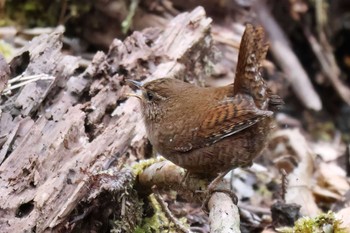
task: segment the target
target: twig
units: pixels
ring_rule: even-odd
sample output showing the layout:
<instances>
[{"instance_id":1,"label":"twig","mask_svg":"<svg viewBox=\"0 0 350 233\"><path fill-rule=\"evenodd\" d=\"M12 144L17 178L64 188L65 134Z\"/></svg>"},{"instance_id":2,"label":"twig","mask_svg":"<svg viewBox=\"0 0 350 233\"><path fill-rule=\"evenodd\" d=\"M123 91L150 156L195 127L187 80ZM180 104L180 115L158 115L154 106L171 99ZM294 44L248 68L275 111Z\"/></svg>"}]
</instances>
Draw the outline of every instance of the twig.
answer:
<instances>
[{"instance_id":1,"label":"twig","mask_svg":"<svg viewBox=\"0 0 350 233\"><path fill-rule=\"evenodd\" d=\"M325 35L322 36L324 46L322 47L306 26L303 26L303 30L306 37L314 53L320 64L322 71L325 75L330 81L336 91L343 101L350 105L350 89L341 82L339 78L340 70L338 66L335 61L334 55L332 51L328 51L331 47L328 42Z\"/></svg>"},{"instance_id":2,"label":"twig","mask_svg":"<svg viewBox=\"0 0 350 233\"><path fill-rule=\"evenodd\" d=\"M271 213L270 209L262 207L250 205L244 204L238 204L238 206L240 209L244 209L250 212L252 212L258 214L270 215Z\"/></svg>"},{"instance_id":3,"label":"twig","mask_svg":"<svg viewBox=\"0 0 350 233\"><path fill-rule=\"evenodd\" d=\"M65 14L67 10L67 0L62 0L61 3L61 9L59 18L58 23L60 25L64 25L66 20L65 19Z\"/></svg>"},{"instance_id":4,"label":"twig","mask_svg":"<svg viewBox=\"0 0 350 233\"><path fill-rule=\"evenodd\" d=\"M257 227L261 226L262 220L259 216L254 213L254 211L249 211L245 209L241 209L240 207L239 212L241 220L245 222L245 224L249 224L248 225L253 227ZM269 211L268 215L271 215L271 211Z\"/></svg>"},{"instance_id":5,"label":"twig","mask_svg":"<svg viewBox=\"0 0 350 233\"><path fill-rule=\"evenodd\" d=\"M17 134L18 130L20 126L20 123L17 123L13 128L10 134L5 136L8 138L2 147L0 151L0 163L1 165L6 158L6 155L10 149L14 141Z\"/></svg>"},{"instance_id":6,"label":"twig","mask_svg":"<svg viewBox=\"0 0 350 233\"><path fill-rule=\"evenodd\" d=\"M281 198L284 204L286 202L285 198L287 191L288 183L287 174L285 170L284 169L280 169L280 173L282 174L282 178L281 191Z\"/></svg>"},{"instance_id":7,"label":"twig","mask_svg":"<svg viewBox=\"0 0 350 233\"><path fill-rule=\"evenodd\" d=\"M126 34L132 25L132 21L134 16L139 3L139 0L132 0L130 6L128 14L126 18L122 23L122 31L125 35Z\"/></svg>"},{"instance_id":8,"label":"twig","mask_svg":"<svg viewBox=\"0 0 350 233\"><path fill-rule=\"evenodd\" d=\"M24 74L22 74L14 78L9 80L8 83L11 84L12 84L18 81L34 80L43 79L53 79L53 76L48 75L44 74L33 75L29 76L24 76Z\"/></svg>"},{"instance_id":9,"label":"twig","mask_svg":"<svg viewBox=\"0 0 350 233\"><path fill-rule=\"evenodd\" d=\"M238 49L240 45L239 43L231 39L226 38L221 36L217 33L213 32L212 35L212 36L215 42L216 41L220 43L225 44L233 48Z\"/></svg>"},{"instance_id":10,"label":"twig","mask_svg":"<svg viewBox=\"0 0 350 233\"><path fill-rule=\"evenodd\" d=\"M168 161L160 161L162 162L157 162L144 169L138 176L138 180L142 190L149 188L155 185L159 188L173 188L180 192L185 190L186 192L196 193L194 199L202 201L206 192L196 192L199 190L203 190L203 186L207 187L208 182L194 177L188 176L186 183L182 181L185 175L185 171L181 168ZM208 203L210 226L212 232L231 232L235 233L240 232L239 228L240 222L239 214L237 205L234 204L231 197L225 193L219 192L215 192L210 198ZM217 185L224 189L228 189L228 184L224 182Z\"/></svg>"},{"instance_id":11,"label":"twig","mask_svg":"<svg viewBox=\"0 0 350 233\"><path fill-rule=\"evenodd\" d=\"M350 177L350 145L349 143L346 147L345 157L346 161L345 161L346 163L346 167L347 177Z\"/></svg>"},{"instance_id":12,"label":"twig","mask_svg":"<svg viewBox=\"0 0 350 233\"><path fill-rule=\"evenodd\" d=\"M29 76L25 76L22 74L8 81L8 86L4 89L3 94L6 95L11 93L11 90L13 90L26 85L33 82L40 80L51 80L55 79L55 77L50 75L45 74L33 75ZM17 82L19 82L19 83L12 85L10 85Z\"/></svg>"},{"instance_id":13,"label":"twig","mask_svg":"<svg viewBox=\"0 0 350 233\"><path fill-rule=\"evenodd\" d=\"M176 229L179 230L184 233L189 233L190 231L184 226L183 226L181 222L177 220L177 219L171 212L168 207L168 205L161 196L159 192L156 187L157 186L153 186L152 189L153 190L155 199L157 200L165 214L168 219L174 224Z\"/></svg>"}]
</instances>

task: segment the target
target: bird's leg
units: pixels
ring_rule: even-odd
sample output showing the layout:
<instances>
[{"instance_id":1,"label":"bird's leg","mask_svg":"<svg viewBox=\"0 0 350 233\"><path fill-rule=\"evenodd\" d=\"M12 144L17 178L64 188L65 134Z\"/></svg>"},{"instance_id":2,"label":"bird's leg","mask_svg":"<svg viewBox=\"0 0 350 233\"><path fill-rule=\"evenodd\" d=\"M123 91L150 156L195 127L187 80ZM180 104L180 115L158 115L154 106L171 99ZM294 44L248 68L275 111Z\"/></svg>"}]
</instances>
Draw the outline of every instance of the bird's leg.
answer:
<instances>
[{"instance_id":1,"label":"bird's leg","mask_svg":"<svg viewBox=\"0 0 350 233\"><path fill-rule=\"evenodd\" d=\"M226 170L218 175L208 186L207 190L207 194L203 204L202 207L206 213L207 211L208 213L208 203L211 196L214 192L221 192L225 193L230 196L234 204L236 205L238 201L238 199L237 197L232 190L228 189L221 188L217 188L218 184L221 182L224 177L230 170Z\"/></svg>"},{"instance_id":2,"label":"bird's leg","mask_svg":"<svg viewBox=\"0 0 350 233\"><path fill-rule=\"evenodd\" d=\"M187 170L186 169L185 174L181 181L181 184L186 184L186 182L189 176L190 172Z\"/></svg>"},{"instance_id":3,"label":"bird's leg","mask_svg":"<svg viewBox=\"0 0 350 233\"><path fill-rule=\"evenodd\" d=\"M210 183L208 186L208 190L213 190L222 180L230 170L227 170L221 173L212 181Z\"/></svg>"}]
</instances>

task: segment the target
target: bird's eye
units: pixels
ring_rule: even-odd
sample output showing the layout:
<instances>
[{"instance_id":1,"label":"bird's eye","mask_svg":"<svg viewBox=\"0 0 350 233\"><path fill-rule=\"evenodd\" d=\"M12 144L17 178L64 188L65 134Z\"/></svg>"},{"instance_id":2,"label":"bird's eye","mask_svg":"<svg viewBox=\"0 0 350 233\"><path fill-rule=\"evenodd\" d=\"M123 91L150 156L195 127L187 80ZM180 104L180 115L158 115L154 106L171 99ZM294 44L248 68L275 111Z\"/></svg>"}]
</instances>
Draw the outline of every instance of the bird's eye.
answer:
<instances>
[{"instance_id":1,"label":"bird's eye","mask_svg":"<svg viewBox=\"0 0 350 233\"><path fill-rule=\"evenodd\" d=\"M148 91L146 93L146 98L151 101L152 99L153 101L154 95L154 94Z\"/></svg>"}]
</instances>

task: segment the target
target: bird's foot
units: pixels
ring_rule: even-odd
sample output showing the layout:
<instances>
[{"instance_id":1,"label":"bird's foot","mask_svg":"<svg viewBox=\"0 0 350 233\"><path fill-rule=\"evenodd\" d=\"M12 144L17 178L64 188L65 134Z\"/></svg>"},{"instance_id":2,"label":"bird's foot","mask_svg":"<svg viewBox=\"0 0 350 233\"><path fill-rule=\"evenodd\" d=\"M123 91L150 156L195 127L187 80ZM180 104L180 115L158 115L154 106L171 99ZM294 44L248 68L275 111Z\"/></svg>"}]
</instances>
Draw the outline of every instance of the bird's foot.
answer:
<instances>
[{"instance_id":1,"label":"bird's foot","mask_svg":"<svg viewBox=\"0 0 350 233\"><path fill-rule=\"evenodd\" d=\"M234 192L232 190L226 189L211 189L213 190L208 190L204 201L202 205L202 210L206 213L208 214L209 213L209 209L208 204L211 197L213 193L218 192L224 193L228 195L232 200L235 205L237 205L238 201L238 199Z\"/></svg>"},{"instance_id":2,"label":"bird's foot","mask_svg":"<svg viewBox=\"0 0 350 233\"><path fill-rule=\"evenodd\" d=\"M181 182L182 185L184 186L186 184L187 180L189 177L190 172L186 170L185 173L185 174L182 179Z\"/></svg>"},{"instance_id":3,"label":"bird's foot","mask_svg":"<svg viewBox=\"0 0 350 233\"><path fill-rule=\"evenodd\" d=\"M208 213L208 203L213 193L218 192L227 193L225 194L229 195L235 205L238 203L238 199L234 192L232 190L224 188L220 188L216 187L222 182L223 177L230 171L227 171L222 173L213 180L208 186L202 208L204 211L204 212Z\"/></svg>"}]
</instances>

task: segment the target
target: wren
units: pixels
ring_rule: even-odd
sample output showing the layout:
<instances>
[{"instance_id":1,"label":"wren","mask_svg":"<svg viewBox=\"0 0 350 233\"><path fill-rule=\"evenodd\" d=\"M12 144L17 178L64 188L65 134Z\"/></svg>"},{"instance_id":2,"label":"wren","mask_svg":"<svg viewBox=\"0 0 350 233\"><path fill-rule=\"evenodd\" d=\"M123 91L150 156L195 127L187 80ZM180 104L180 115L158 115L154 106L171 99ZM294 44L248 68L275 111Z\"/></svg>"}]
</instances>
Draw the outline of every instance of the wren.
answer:
<instances>
[{"instance_id":1,"label":"wren","mask_svg":"<svg viewBox=\"0 0 350 233\"><path fill-rule=\"evenodd\" d=\"M176 79L164 78L155 80L144 84L134 81L129 81L142 90L142 95L137 97L141 100L142 112L148 137L155 150L166 158L189 172L208 177L214 177L233 168L250 166L253 159L259 155L264 148L272 127L273 112L284 103L279 96L272 94L261 75L261 65L266 56L268 46L264 41L264 32L262 27L255 27L251 25L247 25L241 41L234 84L221 87L199 87Z\"/></svg>"}]
</instances>

